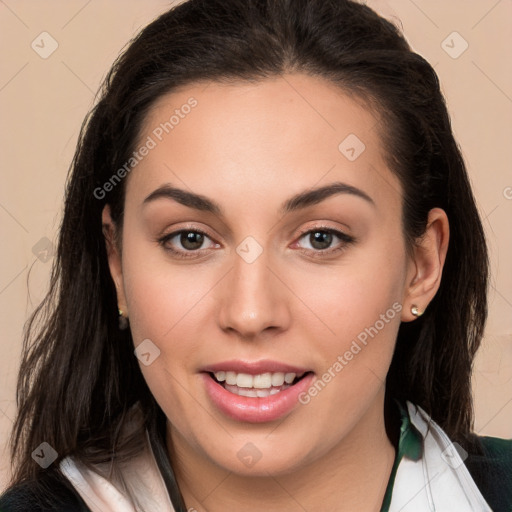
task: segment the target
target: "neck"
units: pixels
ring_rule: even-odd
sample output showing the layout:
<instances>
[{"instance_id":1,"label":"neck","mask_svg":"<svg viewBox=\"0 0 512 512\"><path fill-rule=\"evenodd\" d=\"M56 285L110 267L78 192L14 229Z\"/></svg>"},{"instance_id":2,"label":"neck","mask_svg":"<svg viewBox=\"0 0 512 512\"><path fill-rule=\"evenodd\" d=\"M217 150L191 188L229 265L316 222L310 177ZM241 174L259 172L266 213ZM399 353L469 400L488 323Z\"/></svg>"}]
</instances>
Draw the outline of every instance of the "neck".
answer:
<instances>
[{"instance_id":1,"label":"neck","mask_svg":"<svg viewBox=\"0 0 512 512\"><path fill-rule=\"evenodd\" d=\"M264 510L286 512L302 510L318 510L320 505L323 510L334 510L341 512L357 510L366 511L380 511L395 457L395 448L387 436L384 421L384 392L365 415L335 447L309 464L286 474L250 477L233 473L216 465L198 454L176 431L168 429L168 446L172 447L171 457L180 489L188 509L204 512L216 512L240 509L240 503L244 503L244 511L253 512Z\"/></svg>"}]
</instances>

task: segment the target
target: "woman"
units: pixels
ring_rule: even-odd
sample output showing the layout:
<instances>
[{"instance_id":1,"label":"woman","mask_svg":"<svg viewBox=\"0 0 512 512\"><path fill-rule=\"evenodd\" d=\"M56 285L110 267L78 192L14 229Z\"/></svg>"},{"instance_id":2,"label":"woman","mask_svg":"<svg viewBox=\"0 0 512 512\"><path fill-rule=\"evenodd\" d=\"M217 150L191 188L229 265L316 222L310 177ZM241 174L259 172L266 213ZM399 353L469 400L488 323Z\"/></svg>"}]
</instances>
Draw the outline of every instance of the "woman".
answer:
<instances>
[{"instance_id":1,"label":"woman","mask_svg":"<svg viewBox=\"0 0 512 512\"><path fill-rule=\"evenodd\" d=\"M13 434L14 479L0 503L4 510L209 510L343 511L348 510L508 510L512 504L512 442L472 434L471 365L482 336L486 314L487 254L483 230L434 70L412 51L396 28L363 5L343 0L190 0L170 10L145 28L113 66L96 106L84 125L70 175L51 291L29 326L18 388L19 410Z\"/></svg>"}]
</instances>

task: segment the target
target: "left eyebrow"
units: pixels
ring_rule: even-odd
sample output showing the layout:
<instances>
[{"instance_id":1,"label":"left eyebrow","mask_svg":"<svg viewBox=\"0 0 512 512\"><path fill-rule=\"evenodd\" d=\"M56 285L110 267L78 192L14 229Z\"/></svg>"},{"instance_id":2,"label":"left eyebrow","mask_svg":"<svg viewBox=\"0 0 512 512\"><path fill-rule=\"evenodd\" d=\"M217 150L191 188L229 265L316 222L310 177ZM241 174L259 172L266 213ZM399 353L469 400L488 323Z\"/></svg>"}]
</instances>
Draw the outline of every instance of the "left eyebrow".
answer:
<instances>
[{"instance_id":1,"label":"left eyebrow","mask_svg":"<svg viewBox=\"0 0 512 512\"><path fill-rule=\"evenodd\" d=\"M298 194L285 201L280 210L282 214L285 214L317 204L336 194L350 194L361 198L375 207L375 203L370 196L360 189L342 182L335 182L325 186L305 191Z\"/></svg>"},{"instance_id":2,"label":"left eyebrow","mask_svg":"<svg viewBox=\"0 0 512 512\"><path fill-rule=\"evenodd\" d=\"M284 202L281 206L280 210L281 214L285 214L305 208L319 203L336 194L349 194L362 198L371 205L375 206L373 199L363 191L353 186L340 182L335 182L328 185L321 187L304 191L293 196ZM147 204L158 199L164 198L173 200L187 207L202 211L209 212L219 216L223 216L223 209L219 204L205 196L197 194L165 184L154 191L146 197L143 203Z\"/></svg>"}]
</instances>

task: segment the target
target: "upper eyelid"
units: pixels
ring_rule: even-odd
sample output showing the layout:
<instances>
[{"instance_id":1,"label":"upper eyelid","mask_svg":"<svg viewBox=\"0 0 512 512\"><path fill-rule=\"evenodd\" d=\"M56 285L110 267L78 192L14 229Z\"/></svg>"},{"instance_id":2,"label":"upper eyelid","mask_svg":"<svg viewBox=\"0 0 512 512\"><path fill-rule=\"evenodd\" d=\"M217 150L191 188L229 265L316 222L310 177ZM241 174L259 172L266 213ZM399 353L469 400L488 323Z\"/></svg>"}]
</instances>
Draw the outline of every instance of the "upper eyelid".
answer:
<instances>
[{"instance_id":1,"label":"upper eyelid","mask_svg":"<svg viewBox=\"0 0 512 512\"><path fill-rule=\"evenodd\" d=\"M314 227L301 232L297 240L301 239L308 234L321 231L330 233L337 237L342 243L346 244L353 243L357 241L356 237L341 230L333 228L327 227ZM319 250L315 252L322 252L322 250ZM326 252L330 250L330 249L325 249Z\"/></svg>"},{"instance_id":2,"label":"upper eyelid","mask_svg":"<svg viewBox=\"0 0 512 512\"><path fill-rule=\"evenodd\" d=\"M213 239L214 237L209 233L207 229L202 228L195 226L184 226L179 228L170 230L166 232L168 230L163 230L163 231L159 238L169 238L177 235L183 232L198 232L203 234Z\"/></svg>"},{"instance_id":3,"label":"upper eyelid","mask_svg":"<svg viewBox=\"0 0 512 512\"><path fill-rule=\"evenodd\" d=\"M321 225L319 226L312 226L299 231L298 236L303 236L303 235L311 232L320 231L325 231L342 234L349 236L347 232L342 229L330 226L325 225Z\"/></svg>"},{"instance_id":4,"label":"upper eyelid","mask_svg":"<svg viewBox=\"0 0 512 512\"><path fill-rule=\"evenodd\" d=\"M181 229L171 231L167 234L164 234L157 238L161 241L168 241L182 233L192 232L199 233L207 237L214 243L218 244L214 237L209 234L206 230L195 228L179 228Z\"/></svg>"}]
</instances>

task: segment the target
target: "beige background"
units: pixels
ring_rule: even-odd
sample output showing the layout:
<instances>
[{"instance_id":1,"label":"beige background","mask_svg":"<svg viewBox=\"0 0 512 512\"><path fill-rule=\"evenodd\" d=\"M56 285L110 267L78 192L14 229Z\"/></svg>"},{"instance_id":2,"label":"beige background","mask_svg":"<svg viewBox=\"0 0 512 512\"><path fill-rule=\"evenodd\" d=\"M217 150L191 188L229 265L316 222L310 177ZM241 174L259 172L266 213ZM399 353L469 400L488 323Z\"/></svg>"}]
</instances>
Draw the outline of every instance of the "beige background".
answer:
<instances>
[{"instance_id":1,"label":"beige background","mask_svg":"<svg viewBox=\"0 0 512 512\"><path fill-rule=\"evenodd\" d=\"M59 0L0 0L0 173L0 235L2 242L0 278L0 322L2 335L0 349L0 490L6 485L10 467L5 446L15 412L14 391L21 344L22 325L44 294L52 259L50 241L55 241L63 195L63 185L83 117L93 104L95 93L103 77L120 50L139 29L170 5L162 0L141 1ZM486 435L512 438L512 241L511 230L512 210L512 0L389 0L374 0L367 3L402 26L410 44L434 66L439 75L452 117L455 132L464 153L487 234L492 257L492 286L490 290L490 313L484 342L476 362L474 376L476 431ZM51 40L41 32L48 32L58 44L56 51L45 60L31 48L31 43L50 49ZM469 47L455 59L465 45Z\"/></svg>"}]
</instances>

